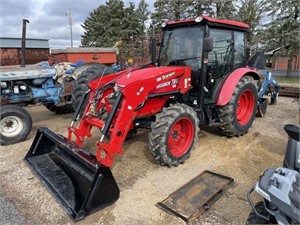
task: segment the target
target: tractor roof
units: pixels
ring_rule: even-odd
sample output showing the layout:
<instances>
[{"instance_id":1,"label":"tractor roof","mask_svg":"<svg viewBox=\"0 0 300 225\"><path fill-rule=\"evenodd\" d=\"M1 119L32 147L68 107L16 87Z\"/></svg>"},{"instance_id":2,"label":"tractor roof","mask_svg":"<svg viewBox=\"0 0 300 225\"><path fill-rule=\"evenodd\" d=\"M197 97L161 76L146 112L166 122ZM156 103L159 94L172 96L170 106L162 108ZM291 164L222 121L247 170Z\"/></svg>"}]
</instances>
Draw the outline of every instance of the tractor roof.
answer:
<instances>
[{"instance_id":1,"label":"tractor roof","mask_svg":"<svg viewBox=\"0 0 300 225\"><path fill-rule=\"evenodd\" d=\"M200 16L195 19L191 19L178 21L167 21L164 23L168 26L169 25L181 25L193 23L199 23L203 21L207 22L208 24L218 26L218 25L225 26L223 25L227 26L239 28L244 29L249 29L250 27L248 24L236 21L230 20L226 20L216 19L206 16Z\"/></svg>"}]
</instances>

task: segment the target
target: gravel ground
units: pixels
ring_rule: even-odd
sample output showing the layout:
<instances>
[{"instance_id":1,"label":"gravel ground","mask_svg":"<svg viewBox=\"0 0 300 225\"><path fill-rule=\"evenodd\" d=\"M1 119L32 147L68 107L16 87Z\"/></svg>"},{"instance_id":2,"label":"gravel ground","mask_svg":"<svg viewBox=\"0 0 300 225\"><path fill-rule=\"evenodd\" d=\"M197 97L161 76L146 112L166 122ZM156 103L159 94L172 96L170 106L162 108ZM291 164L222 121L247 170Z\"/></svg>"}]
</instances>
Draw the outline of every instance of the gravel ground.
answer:
<instances>
[{"instance_id":1,"label":"gravel ground","mask_svg":"<svg viewBox=\"0 0 300 225\"><path fill-rule=\"evenodd\" d=\"M191 156L184 164L174 168L161 167L153 162L147 147L147 137L148 131L142 130L133 138L124 143L124 155L117 155L111 169L121 191L119 200L112 205L87 217L76 224L135 225L169 224L184 225L184 221L157 208L155 204L163 200L172 192L205 170L210 170L234 178L234 184L214 205L195 220L191 225L214 224L244 224L250 211L250 207L245 197L247 192L255 182L257 178L266 167L281 167L287 142L287 136L282 128L287 123L299 124L299 101L294 99L281 97L276 105L268 106L266 117L255 119L253 126L245 136L229 138L220 135L214 127L201 129L196 147ZM38 179L34 175L22 160L30 147L38 127L47 127L58 134L67 135L66 128L69 124L72 115L56 115L48 111L42 106L25 107L33 118L33 129L26 141L8 146L0 146L0 212L1 224L75 224L67 215ZM95 142L93 138L85 147L93 150Z\"/></svg>"},{"instance_id":2,"label":"gravel ground","mask_svg":"<svg viewBox=\"0 0 300 225\"><path fill-rule=\"evenodd\" d=\"M25 223L25 219L24 218L19 212L16 208L14 204L10 201L6 199L1 195L0 196L0 206L1 204L0 210L1 224L23 224Z\"/></svg>"}]
</instances>

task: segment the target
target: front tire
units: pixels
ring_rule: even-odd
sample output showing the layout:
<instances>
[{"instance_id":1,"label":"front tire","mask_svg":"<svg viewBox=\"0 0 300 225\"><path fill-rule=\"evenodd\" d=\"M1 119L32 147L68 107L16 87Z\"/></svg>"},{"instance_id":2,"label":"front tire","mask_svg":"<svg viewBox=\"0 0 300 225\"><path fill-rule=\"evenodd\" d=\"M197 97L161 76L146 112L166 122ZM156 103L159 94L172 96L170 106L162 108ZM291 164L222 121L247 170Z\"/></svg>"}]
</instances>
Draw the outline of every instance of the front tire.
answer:
<instances>
[{"instance_id":1,"label":"front tire","mask_svg":"<svg viewBox=\"0 0 300 225\"><path fill-rule=\"evenodd\" d=\"M248 218L246 224L275 224L275 221L273 217L271 215L271 220L269 221L264 219L260 217L252 210L250 213ZM256 211L261 214L267 217L270 216L268 212L265 208L264 203L261 201L257 203L256 202L255 207Z\"/></svg>"},{"instance_id":2,"label":"front tire","mask_svg":"<svg viewBox=\"0 0 300 225\"><path fill-rule=\"evenodd\" d=\"M179 163L183 163L190 155L191 150L194 149L194 145L199 131L198 123L199 125L199 119L198 119L195 111L190 107L184 104L175 104L167 108L163 108L162 112L156 115L156 121L151 124L151 131L149 134L149 147L150 151L156 162L162 165L171 166L178 166Z\"/></svg>"},{"instance_id":3,"label":"front tire","mask_svg":"<svg viewBox=\"0 0 300 225\"><path fill-rule=\"evenodd\" d=\"M3 145L7 145L17 143L22 141L26 139L30 132L32 127L32 119L28 112L24 109L16 105L2 105L1 107L0 120L0 144Z\"/></svg>"},{"instance_id":4,"label":"front tire","mask_svg":"<svg viewBox=\"0 0 300 225\"><path fill-rule=\"evenodd\" d=\"M257 88L252 77L248 76L243 76L240 80L236 86L229 102L224 106L219 107L220 117L221 122L218 128L227 136L240 136L247 133L253 122L256 114L257 107L258 101L258 97Z\"/></svg>"}]
</instances>

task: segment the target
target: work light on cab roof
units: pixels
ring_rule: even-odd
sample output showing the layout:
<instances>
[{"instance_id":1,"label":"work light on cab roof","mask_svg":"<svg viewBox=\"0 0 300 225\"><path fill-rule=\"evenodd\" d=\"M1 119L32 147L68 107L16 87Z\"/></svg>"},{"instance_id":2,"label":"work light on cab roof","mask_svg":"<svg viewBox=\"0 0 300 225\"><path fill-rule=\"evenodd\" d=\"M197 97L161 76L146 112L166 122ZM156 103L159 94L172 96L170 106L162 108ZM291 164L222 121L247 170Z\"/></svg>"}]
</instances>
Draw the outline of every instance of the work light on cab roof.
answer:
<instances>
[{"instance_id":1,"label":"work light on cab roof","mask_svg":"<svg viewBox=\"0 0 300 225\"><path fill-rule=\"evenodd\" d=\"M200 16L199 16L195 18L195 22L199 23L200 22L204 19Z\"/></svg>"},{"instance_id":2,"label":"work light on cab roof","mask_svg":"<svg viewBox=\"0 0 300 225\"><path fill-rule=\"evenodd\" d=\"M197 23L200 23L203 19L203 17L199 16L197 17L196 17L194 21ZM168 21L166 21L162 23L161 27L164 28L168 25Z\"/></svg>"},{"instance_id":3,"label":"work light on cab roof","mask_svg":"<svg viewBox=\"0 0 300 225\"><path fill-rule=\"evenodd\" d=\"M163 28L167 26L167 23L165 22L163 22L161 26Z\"/></svg>"}]
</instances>

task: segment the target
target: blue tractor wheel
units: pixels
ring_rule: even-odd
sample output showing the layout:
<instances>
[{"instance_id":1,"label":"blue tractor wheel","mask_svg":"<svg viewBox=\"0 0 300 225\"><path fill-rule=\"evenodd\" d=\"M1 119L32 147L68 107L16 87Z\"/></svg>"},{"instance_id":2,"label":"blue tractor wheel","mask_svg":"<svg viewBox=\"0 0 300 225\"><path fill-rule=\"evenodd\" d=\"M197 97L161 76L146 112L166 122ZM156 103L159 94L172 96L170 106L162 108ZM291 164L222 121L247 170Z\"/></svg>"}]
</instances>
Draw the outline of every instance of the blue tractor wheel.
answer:
<instances>
[{"instance_id":1,"label":"blue tractor wheel","mask_svg":"<svg viewBox=\"0 0 300 225\"><path fill-rule=\"evenodd\" d=\"M0 118L0 144L3 145L7 145L17 143L22 141L26 139L30 132L32 127L32 119L30 115L26 110L19 106L15 105L2 105L1 107Z\"/></svg>"}]
</instances>

